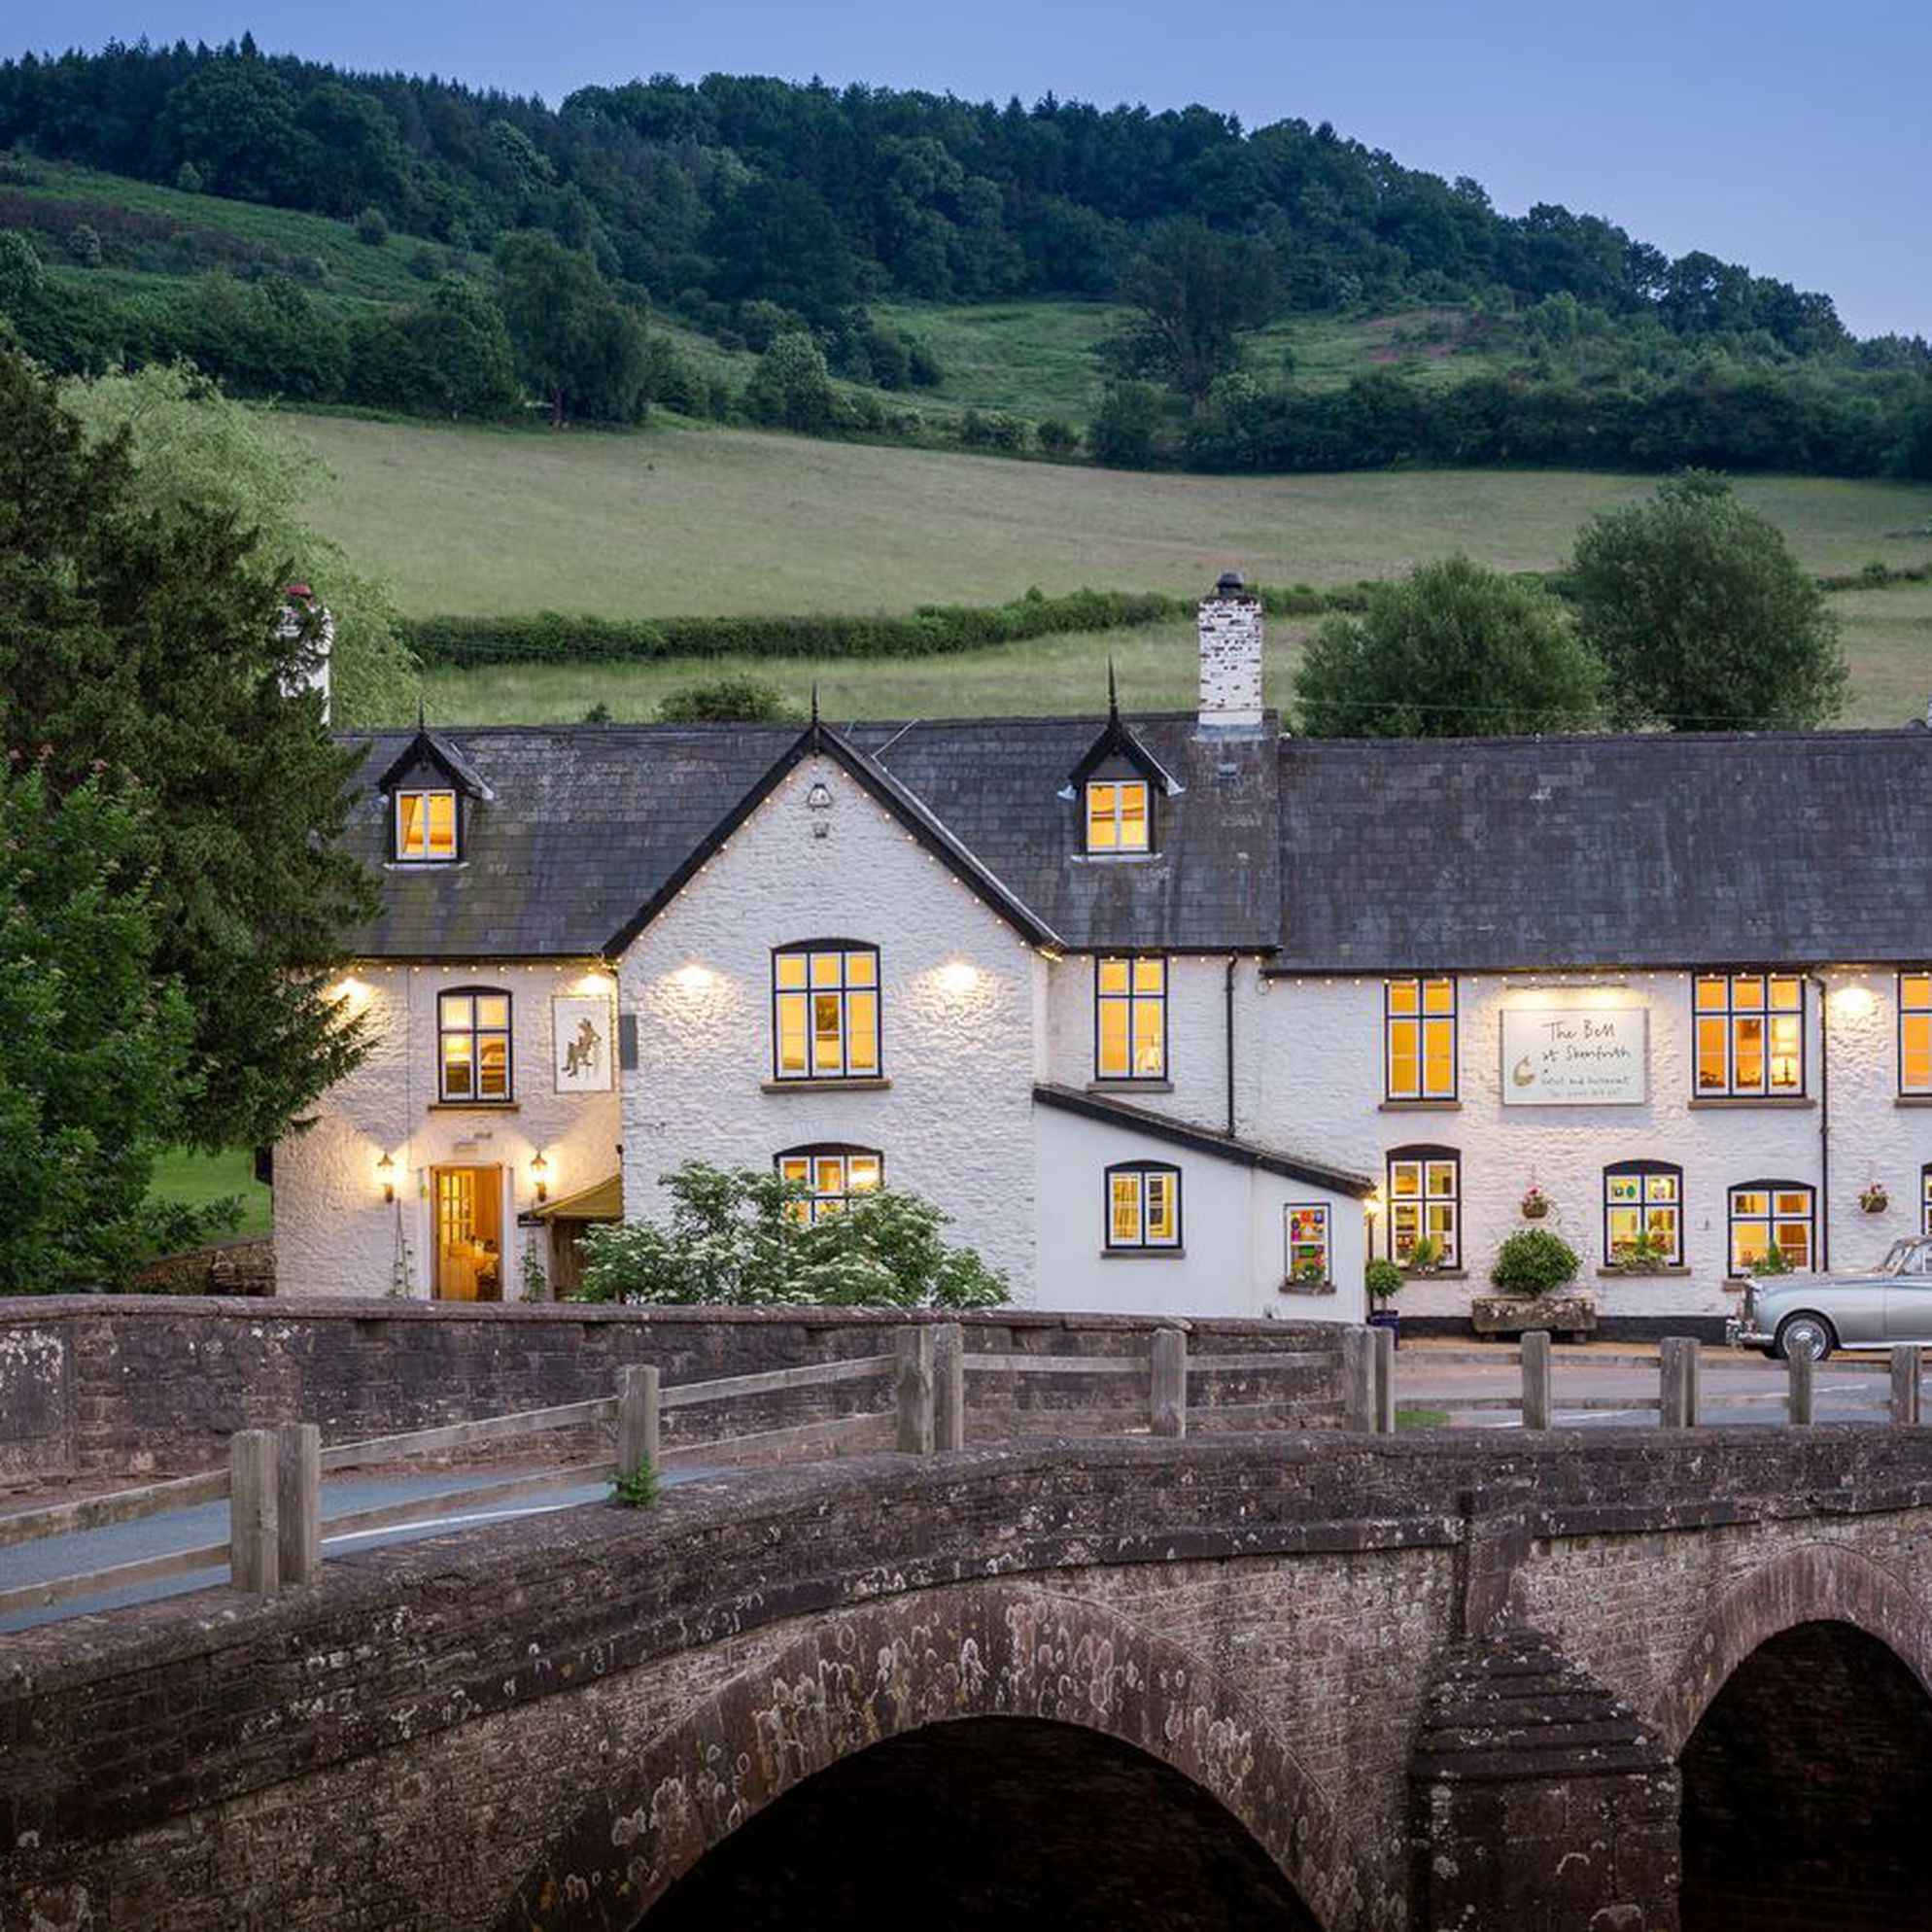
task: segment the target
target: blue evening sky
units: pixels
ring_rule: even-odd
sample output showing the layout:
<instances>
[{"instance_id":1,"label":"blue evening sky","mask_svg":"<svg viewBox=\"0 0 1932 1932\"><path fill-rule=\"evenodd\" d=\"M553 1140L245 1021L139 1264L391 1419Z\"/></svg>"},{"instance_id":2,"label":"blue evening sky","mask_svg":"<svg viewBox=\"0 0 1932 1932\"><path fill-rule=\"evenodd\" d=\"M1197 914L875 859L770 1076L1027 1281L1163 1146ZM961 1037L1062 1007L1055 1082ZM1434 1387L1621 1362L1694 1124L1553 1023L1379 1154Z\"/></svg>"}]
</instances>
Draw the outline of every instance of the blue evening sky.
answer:
<instances>
[{"instance_id":1,"label":"blue evening sky","mask_svg":"<svg viewBox=\"0 0 1932 1932\"><path fill-rule=\"evenodd\" d=\"M1460 6L1404 0L1359 7L1302 0L980 0L946 8L910 0L713 0L682 6L570 0L514 7L415 0L11 0L0 14L0 53L139 38L225 40L250 28L262 46L362 68L432 72L558 101L574 86L667 71L691 79L717 70L949 90L971 98L1043 95L1173 107L1196 100L1258 125L1289 116L1328 121L1409 165L1479 179L1505 213L1543 199L1604 215L1673 255L1697 246L1833 297L1855 331L1932 333L1932 5L1926 0L1752 0L1475 1Z\"/></svg>"}]
</instances>

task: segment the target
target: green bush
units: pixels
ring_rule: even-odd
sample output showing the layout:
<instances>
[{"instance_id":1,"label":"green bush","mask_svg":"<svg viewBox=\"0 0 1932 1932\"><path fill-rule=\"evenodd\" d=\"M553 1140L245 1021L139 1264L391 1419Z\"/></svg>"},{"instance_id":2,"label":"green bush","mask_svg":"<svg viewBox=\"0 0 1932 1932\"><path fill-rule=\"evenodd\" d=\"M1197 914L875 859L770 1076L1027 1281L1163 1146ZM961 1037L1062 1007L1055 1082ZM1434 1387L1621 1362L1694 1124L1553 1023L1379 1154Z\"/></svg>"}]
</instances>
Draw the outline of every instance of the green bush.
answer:
<instances>
[{"instance_id":1,"label":"green bush","mask_svg":"<svg viewBox=\"0 0 1932 1932\"><path fill-rule=\"evenodd\" d=\"M1406 1280L1402 1267L1390 1259L1376 1259L1367 1263L1364 1275L1364 1284L1368 1294L1375 1302L1385 1302L1400 1291Z\"/></svg>"},{"instance_id":2,"label":"green bush","mask_svg":"<svg viewBox=\"0 0 1932 1932\"><path fill-rule=\"evenodd\" d=\"M728 722L779 722L799 715L775 687L742 675L726 675L706 684L684 687L666 695L658 706L658 719L666 723Z\"/></svg>"},{"instance_id":3,"label":"green bush","mask_svg":"<svg viewBox=\"0 0 1932 1932\"><path fill-rule=\"evenodd\" d=\"M948 1248L939 1235L949 1217L917 1196L886 1190L856 1196L845 1210L811 1222L803 1213L808 1190L766 1169L724 1169L695 1160L661 1178L672 1198L667 1219L595 1227L587 1237L580 1299L660 1304L972 1307L1003 1303L1010 1297L1007 1281L970 1250Z\"/></svg>"},{"instance_id":4,"label":"green bush","mask_svg":"<svg viewBox=\"0 0 1932 1932\"><path fill-rule=\"evenodd\" d=\"M390 232L388 221L380 209L371 206L363 209L356 220L355 230L359 241L369 246L382 246L388 241Z\"/></svg>"},{"instance_id":5,"label":"green bush","mask_svg":"<svg viewBox=\"0 0 1932 1932\"><path fill-rule=\"evenodd\" d=\"M1492 1284L1504 1294L1532 1297L1568 1286L1575 1279L1580 1265L1579 1256L1562 1238L1545 1228L1522 1229L1503 1240L1490 1274Z\"/></svg>"}]
</instances>

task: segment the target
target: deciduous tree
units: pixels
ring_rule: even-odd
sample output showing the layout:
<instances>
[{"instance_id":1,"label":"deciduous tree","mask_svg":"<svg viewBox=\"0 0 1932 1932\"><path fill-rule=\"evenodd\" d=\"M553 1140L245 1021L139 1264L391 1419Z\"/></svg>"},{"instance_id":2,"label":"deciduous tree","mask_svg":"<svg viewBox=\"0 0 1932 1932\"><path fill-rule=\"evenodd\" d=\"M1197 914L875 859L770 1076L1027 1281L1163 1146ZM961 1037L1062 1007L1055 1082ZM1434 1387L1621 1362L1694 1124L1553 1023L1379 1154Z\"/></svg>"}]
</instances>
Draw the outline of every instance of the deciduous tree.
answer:
<instances>
[{"instance_id":1,"label":"deciduous tree","mask_svg":"<svg viewBox=\"0 0 1932 1932\"><path fill-rule=\"evenodd\" d=\"M1739 502L1723 478L1692 471L1662 484L1651 502L1599 515L1580 534L1570 574L1582 636L1605 665L1612 719L1623 725L1663 725L1677 729L1805 729L1828 721L1841 704L1847 674L1833 614L1773 523Z\"/></svg>"},{"instance_id":2,"label":"deciduous tree","mask_svg":"<svg viewBox=\"0 0 1932 1932\"><path fill-rule=\"evenodd\" d=\"M1461 556L1420 567L1400 580L1372 588L1361 616L1332 616L1322 625L1295 673L1294 689L1302 730L1317 737L1452 737L1586 728L1598 719L1602 673L1597 661L1577 638L1561 605L1541 588L1519 583Z\"/></svg>"}]
</instances>

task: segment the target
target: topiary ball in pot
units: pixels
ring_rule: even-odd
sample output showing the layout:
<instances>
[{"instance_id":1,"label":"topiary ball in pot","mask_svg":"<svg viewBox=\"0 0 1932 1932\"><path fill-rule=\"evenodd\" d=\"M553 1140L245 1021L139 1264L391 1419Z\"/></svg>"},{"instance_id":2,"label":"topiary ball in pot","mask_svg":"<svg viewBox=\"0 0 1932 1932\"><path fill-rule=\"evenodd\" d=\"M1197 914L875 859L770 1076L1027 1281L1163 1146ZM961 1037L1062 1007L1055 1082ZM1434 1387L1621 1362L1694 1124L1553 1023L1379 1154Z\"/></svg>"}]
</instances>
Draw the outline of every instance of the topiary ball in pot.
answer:
<instances>
[{"instance_id":1,"label":"topiary ball in pot","mask_svg":"<svg viewBox=\"0 0 1932 1932\"><path fill-rule=\"evenodd\" d=\"M1525 1296L1536 1296L1568 1286L1576 1278L1580 1265L1579 1256L1560 1236L1546 1229L1531 1228L1513 1233L1502 1242L1490 1274L1491 1283L1503 1294Z\"/></svg>"}]
</instances>

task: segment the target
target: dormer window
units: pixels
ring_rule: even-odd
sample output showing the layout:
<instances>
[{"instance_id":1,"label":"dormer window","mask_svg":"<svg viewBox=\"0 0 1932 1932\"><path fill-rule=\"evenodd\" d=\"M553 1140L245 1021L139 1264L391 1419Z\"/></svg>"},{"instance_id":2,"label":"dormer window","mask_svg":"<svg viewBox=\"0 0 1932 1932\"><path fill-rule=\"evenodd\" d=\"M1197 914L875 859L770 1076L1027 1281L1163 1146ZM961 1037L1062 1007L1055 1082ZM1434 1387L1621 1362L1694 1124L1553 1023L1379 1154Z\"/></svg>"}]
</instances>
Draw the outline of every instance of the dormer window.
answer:
<instances>
[{"instance_id":1,"label":"dormer window","mask_svg":"<svg viewBox=\"0 0 1932 1932\"><path fill-rule=\"evenodd\" d=\"M1111 778L1089 780L1086 786L1086 850L1090 854L1144 854L1151 849L1150 785L1144 778Z\"/></svg>"},{"instance_id":2,"label":"dormer window","mask_svg":"<svg viewBox=\"0 0 1932 1932\"><path fill-rule=\"evenodd\" d=\"M402 789L394 794L395 861L405 864L452 863L458 856L458 803L455 789Z\"/></svg>"}]
</instances>

